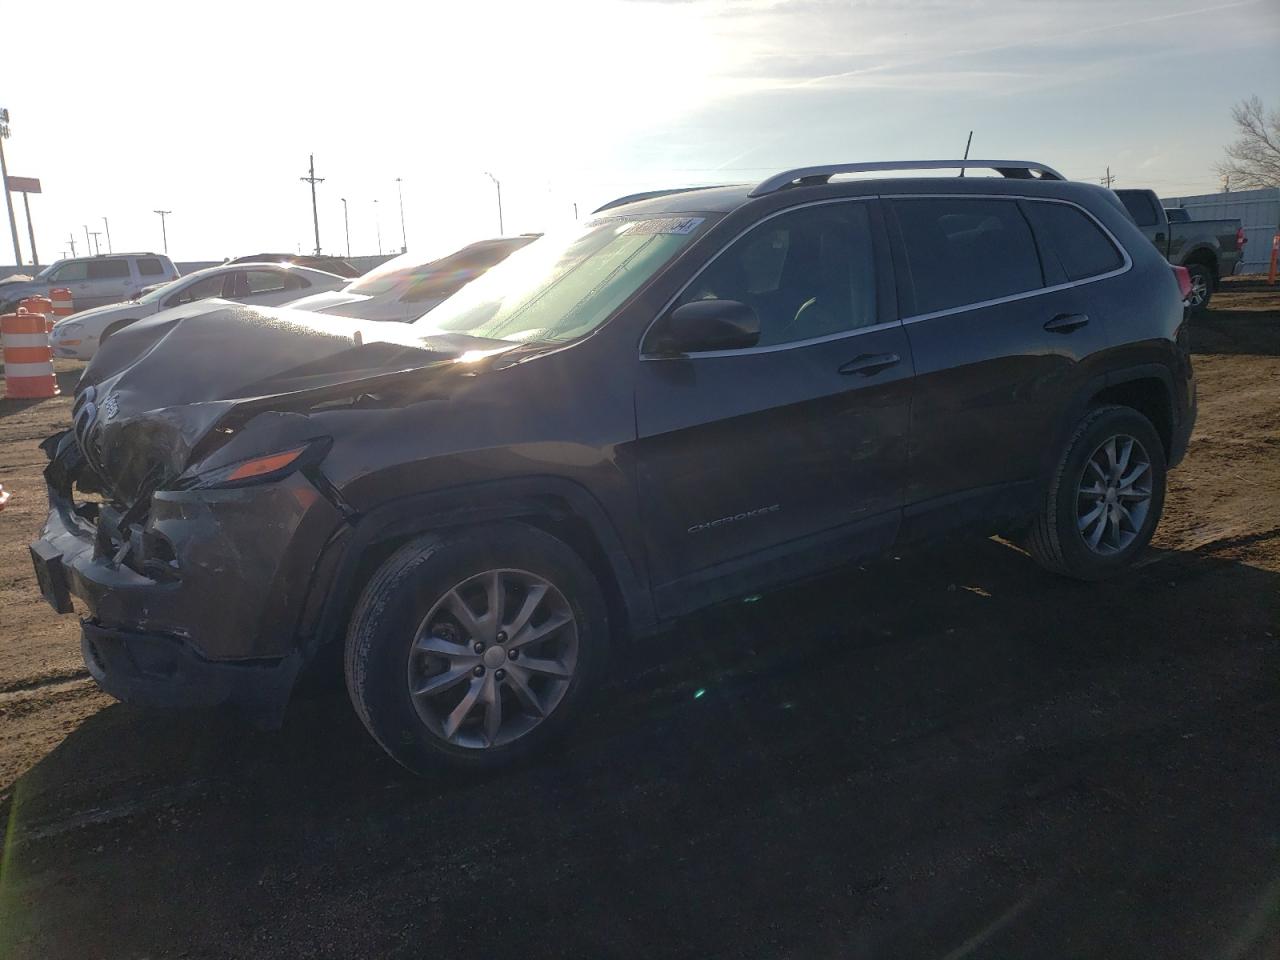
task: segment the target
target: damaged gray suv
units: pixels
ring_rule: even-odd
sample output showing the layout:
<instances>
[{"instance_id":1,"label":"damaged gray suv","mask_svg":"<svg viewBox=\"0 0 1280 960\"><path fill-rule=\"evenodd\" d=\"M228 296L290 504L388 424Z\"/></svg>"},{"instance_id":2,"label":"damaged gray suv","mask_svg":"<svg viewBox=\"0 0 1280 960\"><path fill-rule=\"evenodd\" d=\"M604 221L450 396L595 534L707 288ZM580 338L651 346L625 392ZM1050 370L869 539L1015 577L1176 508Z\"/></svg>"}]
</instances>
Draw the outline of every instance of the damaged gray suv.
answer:
<instances>
[{"instance_id":1,"label":"damaged gray suv","mask_svg":"<svg viewBox=\"0 0 1280 960\"><path fill-rule=\"evenodd\" d=\"M760 184L657 192L612 202L571 232L539 238L411 326L226 304L195 304L140 321L105 343L77 387L72 428L45 441L50 517L32 552L43 593L59 612L82 604L84 661L103 689L124 700L160 706L230 704L277 723L304 666L342 662L353 706L376 741L408 768L498 764L534 750L569 725L602 675L613 642L645 635L687 613L956 529L1018 534L1036 560L1054 572L1091 581L1123 571L1145 548L1161 515L1167 470L1183 456L1195 417L1195 395L1184 320L1185 289L1108 190L1066 181L1043 163L968 161L1001 177L840 178L879 170L960 168L960 161L836 165L787 171Z\"/></svg>"}]
</instances>

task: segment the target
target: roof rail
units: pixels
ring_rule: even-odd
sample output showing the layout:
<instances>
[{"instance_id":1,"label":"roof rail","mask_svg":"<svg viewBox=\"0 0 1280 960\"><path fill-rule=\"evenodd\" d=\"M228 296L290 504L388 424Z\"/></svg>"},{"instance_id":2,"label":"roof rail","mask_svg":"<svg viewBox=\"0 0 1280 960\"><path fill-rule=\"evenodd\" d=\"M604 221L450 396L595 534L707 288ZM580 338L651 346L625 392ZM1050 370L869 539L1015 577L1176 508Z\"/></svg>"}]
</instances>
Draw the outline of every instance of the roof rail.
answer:
<instances>
[{"instance_id":1,"label":"roof rail","mask_svg":"<svg viewBox=\"0 0 1280 960\"><path fill-rule=\"evenodd\" d=\"M894 161L834 164L799 168L782 172L763 181L750 192L749 197L759 197L793 186L827 183L831 177L839 174L903 170L957 169L975 168L995 170L1006 178L1026 179L1067 180L1064 176L1047 165L1032 161L962 159L957 160Z\"/></svg>"},{"instance_id":2,"label":"roof rail","mask_svg":"<svg viewBox=\"0 0 1280 960\"><path fill-rule=\"evenodd\" d=\"M708 185L663 189L631 194L617 198L593 210L593 214L635 202L666 196L715 188L723 184Z\"/></svg>"}]
</instances>

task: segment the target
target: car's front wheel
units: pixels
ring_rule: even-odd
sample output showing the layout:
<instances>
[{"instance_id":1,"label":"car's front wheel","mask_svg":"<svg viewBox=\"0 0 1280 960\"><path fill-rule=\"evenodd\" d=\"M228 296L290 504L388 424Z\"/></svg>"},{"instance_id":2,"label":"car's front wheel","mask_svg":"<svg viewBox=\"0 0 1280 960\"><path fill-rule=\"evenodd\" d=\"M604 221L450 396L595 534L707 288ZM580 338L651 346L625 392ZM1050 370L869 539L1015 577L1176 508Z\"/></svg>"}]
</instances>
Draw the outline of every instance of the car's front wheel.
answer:
<instances>
[{"instance_id":1,"label":"car's front wheel","mask_svg":"<svg viewBox=\"0 0 1280 960\"><path fill-rule=\"evenodd\" d=\"M606 608L597 581L575 552L556 538L523 524L509 523L413 539L394 553L369 581L352 616L346 644L346 680L352 702L368 730L389 754L411 770L424 774L443 764L485 768L511 762L543 746L568 726L604 667L608 636Z\"/></svg>"},{"instance_id":2,"label":"car's front wheel","mask_svg":"<svg viewBox=\"0 0 1280 960\"><path fill-rule=\"evenodd\" d=\"M1078 579L1100 581L1132 563L1150 541L1160 517L1165 497L1166 465L1162 441L1150 421L1137 410L1120 406L1106 406L1093 409L1082 418L1061 456L1038 514L1025 541L1029 552L1045 569Z\"/></svg>"}]
</instances>

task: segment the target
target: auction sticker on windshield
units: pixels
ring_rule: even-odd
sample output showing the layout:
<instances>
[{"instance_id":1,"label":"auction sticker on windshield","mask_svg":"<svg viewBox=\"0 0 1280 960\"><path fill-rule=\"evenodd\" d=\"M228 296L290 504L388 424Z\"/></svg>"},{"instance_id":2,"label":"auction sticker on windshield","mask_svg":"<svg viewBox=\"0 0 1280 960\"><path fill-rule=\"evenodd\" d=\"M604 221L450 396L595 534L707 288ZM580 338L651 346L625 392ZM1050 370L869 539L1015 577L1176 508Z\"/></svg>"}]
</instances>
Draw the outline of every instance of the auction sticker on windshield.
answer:
<instances>
[{"instance_id":1,"label":"auction sticker on windshield","mask_svg":"<svg viewBox=\"0 0 1280 960\"><path fill-rule=\"evenodd\" d=\"M649 219L633 222L625 232L635 235L687 235L692 233L704 222L705 218L669 218Z\"/></svg>"}]
</instances>

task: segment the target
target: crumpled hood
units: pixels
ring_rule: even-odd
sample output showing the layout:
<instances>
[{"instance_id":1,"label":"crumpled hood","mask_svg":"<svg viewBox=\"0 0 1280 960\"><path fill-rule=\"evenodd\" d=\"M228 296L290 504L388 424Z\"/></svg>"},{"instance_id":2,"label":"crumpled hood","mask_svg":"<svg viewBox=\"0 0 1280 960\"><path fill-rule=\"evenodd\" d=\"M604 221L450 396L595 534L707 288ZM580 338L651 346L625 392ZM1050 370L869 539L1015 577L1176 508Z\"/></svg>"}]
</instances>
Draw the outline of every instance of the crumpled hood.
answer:
<instances>
[{"instance_id":1,"label":"crumpled hood","mask_svg":"<svg viewBox=\"0 0 1280 960\"><path fill-rule=\"evenodd\" d=\"M361 321L289 310L222 304L211 310L208 304L193 304L144 319L108 339L87 368L78 388L72 422L81 448L111 491L127 501L182 472L201 438L233 410L289 406L291 400L366 388L372 391L399 378L424 375L424 367L447 367L466 352L503 352L510 346L460 335L425 335L407 324Z\"/></svg>"}]
</instances>

